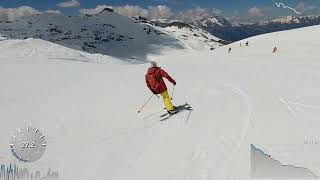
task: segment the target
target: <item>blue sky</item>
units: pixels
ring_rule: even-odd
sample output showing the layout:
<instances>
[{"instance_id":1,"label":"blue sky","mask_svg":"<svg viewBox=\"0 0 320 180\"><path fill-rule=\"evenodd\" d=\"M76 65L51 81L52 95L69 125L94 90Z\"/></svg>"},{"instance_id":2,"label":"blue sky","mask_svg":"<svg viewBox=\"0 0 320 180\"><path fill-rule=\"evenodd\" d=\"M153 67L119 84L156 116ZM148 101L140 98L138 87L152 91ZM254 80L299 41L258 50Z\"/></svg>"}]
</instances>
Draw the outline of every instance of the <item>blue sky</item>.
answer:
<instances>
[{"instance_id":1,"label":"blue sky","mask_svg":"<svg viewBox=\"0 0 320 180\"><path fill-rule=\"evenodd\" d=\"M163 5L170 9L171 13L175 13L195 9L209 9L214 8L219 10L219 15L236 19L248 20L253 19L272 17L280 16L297 15L292 11L288 9L278 8L275 6L275 2L280 2L291 7L296 8L299 2L304 4L305 11L304 15L316 14L316 15L320 14L320 0L64 0L66 1L61 0L0 0L0 6L3 8L14 8L22 6L29 6L39 11L43 12L49 9L59 10L62 13L72 15L78 14L80 9L91 9L95 8L99 5L107 5L120 7L127 5L135 5L148 10L148 7L153 6ZM62 7L57 4L61 3L67 1L76 1L79 5L72 7Z\"/></svg>"},{"instance_id":2,"label":"blue sky","mask_svg":"<svg viewBox=\"0 0 320 180\"><path fill-rule=\"evenodd\" d=\"M277 0L279 1L271 0L78 0L80 4L80 8L93 8L98 5L102 5L104 4L113 6L132 5L137 5L141 7L144 7L160 5L166 5L174 10L188 9L191 8L200 7L204 8L213 7L220 9L227 12L231 12L235 10L240 11L247 11L251 7L255 6L259 7L266 6L274 6L274 2L283 2L294 7L300 0ZM0 0L0 6L7 8L11 8L25 5L30 6L36 9L40 10L55 9L59 8L55 5L64 1L60 0ZM315 0L305 0L305 4L315 5L320 3ZM68 11L73 9L68 9Z\"/></svg>"}]
</instances>

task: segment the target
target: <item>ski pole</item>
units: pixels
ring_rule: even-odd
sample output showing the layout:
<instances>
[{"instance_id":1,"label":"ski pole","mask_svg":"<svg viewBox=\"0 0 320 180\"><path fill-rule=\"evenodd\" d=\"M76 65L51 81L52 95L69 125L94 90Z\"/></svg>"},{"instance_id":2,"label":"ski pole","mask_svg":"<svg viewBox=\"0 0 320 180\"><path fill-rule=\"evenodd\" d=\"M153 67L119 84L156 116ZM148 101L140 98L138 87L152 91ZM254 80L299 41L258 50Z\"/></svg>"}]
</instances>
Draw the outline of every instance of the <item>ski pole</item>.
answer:
<instances>
[{"instance_id":1,"label":"ski pole","mask_svg":"<svg viewBox=\"0 0 320 180\"><path fill-rule=\"evenodd\" d=\"M138 112L139 114L141 111L151 99L154 95L155 94L152 94L149 99L145 102Z\"/></svg>"},{"instance_id":2,"label":"ski pole","mask_svg":"<svg viewBox=\"0 0 320 180\"><path fill-rule=\"evenodd\" d=\"M173 99L174 91L175 86L173 86L173 89L171 95L171 99L170 97L171 101Z\"/></svg>"}]
</instances>

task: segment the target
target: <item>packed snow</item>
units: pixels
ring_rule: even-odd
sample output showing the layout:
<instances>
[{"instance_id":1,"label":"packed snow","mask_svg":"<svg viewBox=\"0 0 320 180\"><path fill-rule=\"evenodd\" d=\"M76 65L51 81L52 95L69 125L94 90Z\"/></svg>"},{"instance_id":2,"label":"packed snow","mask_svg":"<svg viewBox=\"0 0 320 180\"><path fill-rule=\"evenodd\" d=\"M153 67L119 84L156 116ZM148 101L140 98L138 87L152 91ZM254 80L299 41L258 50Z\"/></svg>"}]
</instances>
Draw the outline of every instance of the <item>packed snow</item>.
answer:
<instances>
[{"instance_id":1,"label":"packed snow","mask_svg":"<svg viewBox=\"0 0 320 180\"><path fill-rule=\"evenodd\" d=\"M250 159L251 143L283 164L306 168L319 177L320 173L319 153L320 145L312 142L319 141L320 90L319 54L320 38L320 25L306 28L262 35L244 40L250 42L249 46L240 47L238 42L210 51L197 51L190 49L179 49L161 54L147 54L147 59L154 60L177 81L173 99L174 105L181 105L187 102L195 109L191 112L181 112L164 121L160 121L160 115L165 113L161 99L154 96L140 114L136 112L151 95L145 84L144 76L149 64L138 64L134 61L121 61L116 57L82 52L41 40L32 39L20 40L0 40L0 80L1 84L0 103L0 117L2 124L0 128L0 159L12 162L18 162L10 153L8 144L11 131L17 128L28 126L39 128L47 136L47 149L44 155L36 164L57 164L60 179L69 180L103 180L107 179L118 180L128 179L177 180L195 179L210 180L251 179ZM271 53L275 45L279 50L275 53ZM172 85L168 84L170 95L172 90ZM227 53L229 46L233 51Z\"/></svg>"}]
</instances>

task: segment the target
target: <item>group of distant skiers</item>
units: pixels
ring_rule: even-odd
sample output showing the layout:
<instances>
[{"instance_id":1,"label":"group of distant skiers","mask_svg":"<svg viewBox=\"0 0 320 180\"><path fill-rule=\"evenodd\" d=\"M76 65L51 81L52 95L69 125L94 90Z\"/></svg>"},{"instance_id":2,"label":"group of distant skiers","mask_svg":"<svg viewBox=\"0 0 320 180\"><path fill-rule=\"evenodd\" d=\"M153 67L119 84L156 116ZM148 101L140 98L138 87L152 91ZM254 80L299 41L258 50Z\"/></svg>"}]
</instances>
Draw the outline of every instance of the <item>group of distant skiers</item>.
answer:
<instances>
[{"instance_id":1,"label":"group of distant skiers","mask_svg":"<svg viewBox=\"0 0 320 180\"><path fill-rule=\"evenodd\" d=\"M278 50L276 46L273 48L272 54L273 53L277 52L277 50ZM232 49L231 46L230 48L229 46L228 53L230 53ZM245 46L249 46L249 43L248 40L245 44ZM242 43L240 41L240 47L242 47Z\"/></svg>"},{"instance_id":2,"label":"group of distant skiers","mask_svg":"<svg viewBox=\"0 0 320 180\"><path fill-rule=\"evenodd\" d=\"M230 53L232 49L231 46L230 48L229 46L228 53ZM244 44L247 46L249 46L249 42L248 41ZM240 47L242 47L242 43L240 41Z\"/></svg>"}]
</instances>

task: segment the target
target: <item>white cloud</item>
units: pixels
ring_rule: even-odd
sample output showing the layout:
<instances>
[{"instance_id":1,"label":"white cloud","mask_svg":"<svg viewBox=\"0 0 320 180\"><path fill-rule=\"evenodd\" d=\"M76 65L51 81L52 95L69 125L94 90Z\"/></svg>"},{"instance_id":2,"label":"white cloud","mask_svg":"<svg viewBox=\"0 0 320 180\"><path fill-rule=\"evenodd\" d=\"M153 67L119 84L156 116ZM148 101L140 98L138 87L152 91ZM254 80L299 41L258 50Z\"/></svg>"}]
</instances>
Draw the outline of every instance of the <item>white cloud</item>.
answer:
<instances>
[{"instance_id":1,"label":"white cloud","mask_svg":"<svg viewBox=\"0 0 320 180\"><path fill-rule=\"evenodd\" d=\"M85 14L96 14L102 11L103 9L108 8L112 8L112 6L103 5L99 5L95 8L89 9L81 9L80 8L79 13L84 15Z\"/></svg>"},{"instance_id":2,"label":"white cloud","mask_svg":"<svg viewBox=\"0 0 320 180\"><path fill-rule=\"evenodd\" d=\"M37 14L41 14L41 12L28 6L20 6L22 7L12 8L4 8L0 7L0 21L15 21L15 20L31 16Z\"/></svg>"},{"instance_id":3,"label":"white cloud","mask_svg":"<svg viewBox=\"0 0 320 180\"><path fill-rule=\"evenodd\" d=\"M304 11L305 7L304 0L300 0L296 7L295 8L300 11Z\"/></svg>"},{"instance_id":4,"label":"white cloud","mask_svg":"<svg viewBox=\"0 0 320 180\"><path fill-rule=\"evenodd\" d=\"M212 8L211 13L212 11L212 14L220 15L223 11L219 9L215 8Z\"/></svg>"},{"instance_id":5,"label":"white cloud","mask_svg":"<svg viewBox=\"0 0 320 180\"><path fill-rule=\"evenodd\" d=\"M259 17L263 16L263 10L259 8L258 9L255 5L254 7L250 8L248 11L249 14L253 16Z\"/></svg>"},{"instance_id":6,"label":"white cloud","mask_svg":"<svg viewBox=\"0 0 320 180\"><path fill-rule=\"evenodd\" d=\"M118 13L120 14L128 17L141 16L149 18L149 11L146 9L144 9L138 6L134 5L124 5L126 6L122 6L112 7L112 9L113 9Z\"/></svg>"},{"instance_id":7,"label":"white cloud","mask_svg":"<svg viewBox=\"0 0 320 180\"><path fill-rule=\"evenodd\" d=\"M238 10L234 10L232 14L224 18L232 24L235 25L240 25L243 17L241 15L239 11Z\"/></svg>"},{"instance_id":8,"label":"white cloud","mask_svg":"<svg viewBox=\"0 0 320 180\"><path fill-rule=\"evenodd\" d=\"M50 10L45 11L46 13L55 14L61 14L61 11L59 10L54 10L48 9Z\"/></svg>"},{"instance_id":9,"label":"white cloud","mask_svg":"<svg viewBox=\"0 0 320 180\"><path fill-rule=\"evenodd\" d=\"M152 6L150 6L146 9L142 8L139 6L135 5L115 6L102 5L98 5L96 8L90 9L81 9L78 11L82 14L96 14L100 12L104 9L107 8L111 8L115 10L118 13L125 16L130 17L142 16L145 17L152 19L153 18L169 18L174 15L170 8L164 5Z\"/></svg>"},{"instance_id":10,"label":"white cloud","mask_svg":"<svg viewBox=\"0 0 320 180\"><path fill-rule=\"evenodd\" d=\"M114 6L103 5L99 5L95 8L89 9L81 9L79 10L80 14L96 14L100 12L106 8L110 8L115 10L118 13L122 15L130 17L137 16L142 16L147 17L149 12L147 9L144 9L138 6L132 5L118 6L112 7Z\"/></svg>"},{"instance_id":11,"label":"white cloud","mask_svg":"<svg viewBox=\"0 0 320 180\"><path fill-rule=\"evenodd\" d=\"M100 5L95 8L89 9L81 9L79 10L80 14L96 14L100 12L104 9L107 8L112 8L118 13L125 16L130 17L142 16L150 19L157 18L172 18L179 19L187 21L192 21L204 18L209 16L220 15L222 12L222 10L214 8L197 8L191 9L184 11L182 11L175 13L168 7L164 5L152 6L147 7L149 8L142 8L139 6L130 5L120 6L114 6L114 7L106 5Z\"/></svg>"},{"instance_id":12,"label":"white cloud","mask_svg":"<svg viewBox=\"0 0 320 180\"><path fill-rule=\"evenodd\" d=\"M183 20L186 21L193 21L201 19L205 17L208 17L210 13L209 9L205 8L201 8L197 7L199 8L191 9L184 11L179 12L178 18Z\"/></svg>"},{"instance_id":13,"label":"white cloud","mask_svg":"<svg viewBox=\"0 0 320 180\"><path fill-rule=\"evenodd\" d=\"M169 18L173 16L174 14L169 7L165 6L166 5L150 6L146 9L142 8L138 6L127 5L125 6L121 6L113 7L114 10L118 13L125 16L131 17L138 16L142 16L150 19L157 18Z\"/></svg>"},{"instance_id":14,"label":"white cloud","mask_svg":"<svg viewBox=\"0 0 320 180\"><path fill-rule=\"evenodd\" d=\"M240 23L242 19L240 16L229 16L225 18L226 20L233 24L240 24Z\"/></svg>"},{"instance_id":15,"label":"white cloud","mask_svg":"<svg viewBox=\"0 0 320 180\"><path fill-rule=\"evenodd\" d=\"M150 18L169 18L173 16L174 14L169 7L168 7L164 5L159 5L157 6L152 6L148 7L148 13L149 11L148 16Z\"/></svg>"},{"instance_id":16,"label":"white cloud","mask_svg":"<svg viewBox=\"0 0 320 180\"><path fill-rule=\"evenodd\" d=\"M62 8L71 8L80 6L80 3L76 0L72 0L68 1L62 2L56 5L59 7Z\"/></svg>"},{"instance_id":17,"label":"white cloud","mask_svg":"<svg viewBox=\"0 0 320 180\"><path fill-rule=\"evenodd\" d=\"M214 8L210 9L211 8L198 8L191 9L184 11L179 12L177 16L177 18L188 22L191 21L199 20L204 18L212 16L219 15L222 13L222 10Z\"/></svg>"},{"instance_id":18,"label":"white cloud","mask_svg":"<svg viewBox=\"0 0 320 180\"><path fill-rule=\"evenodd\" d=\"M303 13L305 14L303 15L320 15L320 8L315 6L308 6L306 7L305 8Z\"/></svg>"}]
</instances>

